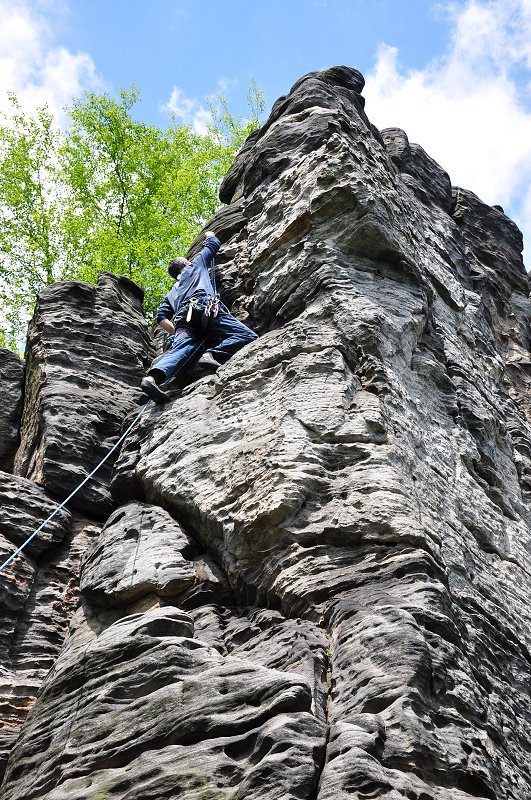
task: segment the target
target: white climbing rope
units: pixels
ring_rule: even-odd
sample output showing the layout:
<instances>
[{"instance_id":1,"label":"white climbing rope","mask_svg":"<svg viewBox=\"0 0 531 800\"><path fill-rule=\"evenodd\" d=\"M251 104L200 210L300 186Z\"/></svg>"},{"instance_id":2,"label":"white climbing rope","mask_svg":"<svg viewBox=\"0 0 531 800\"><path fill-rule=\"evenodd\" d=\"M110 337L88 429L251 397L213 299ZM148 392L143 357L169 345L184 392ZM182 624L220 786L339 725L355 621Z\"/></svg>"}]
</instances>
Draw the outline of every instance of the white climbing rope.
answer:
<instances>
[{"instance_id":1,"label":"white climbing rope","mask_svg":"<svg viewBox=\"0 0 531 800\"><path fill-rule=\"evenodd\" d=\"M54 510L38 527L0 566L0 574L42 530L77 493L95 474L127 436L140 419L145 412L152 400L148 400L147 402L126 430L100 462L71 493L61 504L57 506Z\"/></svg>"}]
</instances>

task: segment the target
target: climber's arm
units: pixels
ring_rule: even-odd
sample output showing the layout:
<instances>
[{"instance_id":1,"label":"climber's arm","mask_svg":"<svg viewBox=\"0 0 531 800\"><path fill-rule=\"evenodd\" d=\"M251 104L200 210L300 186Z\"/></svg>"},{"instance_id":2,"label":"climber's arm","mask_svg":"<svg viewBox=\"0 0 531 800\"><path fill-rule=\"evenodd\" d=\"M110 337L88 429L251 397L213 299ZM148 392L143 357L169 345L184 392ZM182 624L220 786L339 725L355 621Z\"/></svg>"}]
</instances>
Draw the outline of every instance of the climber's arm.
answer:
<instances>
[{"instance_id":1,"label":"climber's arm","mask_svg":"<svg viewBox=\"0 0 531 800\"><path fill-rule=\"evenodd\" d=\"M175 328L171 320L173 318L174 312L172 307L169 301L166 297L160 305L157 311L156 320L161 329L171 335L175 333Z\"/></svg>"},{"instance_id":2,"label":"climber's arm","mask_svg":"<svg viewBox=\"0 0 531 800\"><path fill-rule=\"evenodd\" d=\"M206 238L204 246L200 254L205 261L205 262L209 262L211 258L215 256L219 249L221 244L215 233L212 231L206 231Z\"/></svg>"}]
</instances>

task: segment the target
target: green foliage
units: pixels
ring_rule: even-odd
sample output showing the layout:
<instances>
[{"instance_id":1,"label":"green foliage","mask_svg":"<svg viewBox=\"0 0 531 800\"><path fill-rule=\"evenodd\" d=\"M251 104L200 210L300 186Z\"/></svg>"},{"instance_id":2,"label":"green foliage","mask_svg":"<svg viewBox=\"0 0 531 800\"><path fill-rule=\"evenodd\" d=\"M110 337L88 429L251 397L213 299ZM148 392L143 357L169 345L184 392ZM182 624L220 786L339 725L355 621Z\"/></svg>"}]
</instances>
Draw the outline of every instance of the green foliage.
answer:
<instances>
[{"instance_id":1,"label":"green foliage","mask_svg":"<svg viewBox=\"0 0 531 800\"><path fill-rule=\"evenodd\" d=\"M220 207L217 195L222 178L248 134L257 127L264 105L262 92L253 83L248 96L250 119L234 118L222 96L211 108L212 122L204 136L173 120L166 130L134 120L132 112L140 97L137 89L122 90L118 100L106 94L88 94L69 109L70 125L66 132L58 132L46 107L39 110L34 118L25 116L12 95L13 115L0 126L0 300L2 308L0 340L13 347L20 339L39 289L57 280L74 278L95 282L101 270L127 275L146 289L146 312L151 315L168 287L167 262L176 255L184 254L206 220Z\"/></svg>"},{"instance_id":2,"label":"green foliage","mask_svg":"<svg viewBox=\"0 0 531 800\"><path fill-rule=\"evenodd\" d=\"M46 107L40 109L34 118L27 117L22 112L15 96L10 94L13 111L10 124L6 117L0 128L0 299L4 320L2 337L4 343L13 347L25 326L23 318L28 308L28 294L33 299L40 288L57 280L60 274L58 254L60 246L60 204L56 195L58 134L53 127L53 120Z\"/></svg>"}]
</instances>

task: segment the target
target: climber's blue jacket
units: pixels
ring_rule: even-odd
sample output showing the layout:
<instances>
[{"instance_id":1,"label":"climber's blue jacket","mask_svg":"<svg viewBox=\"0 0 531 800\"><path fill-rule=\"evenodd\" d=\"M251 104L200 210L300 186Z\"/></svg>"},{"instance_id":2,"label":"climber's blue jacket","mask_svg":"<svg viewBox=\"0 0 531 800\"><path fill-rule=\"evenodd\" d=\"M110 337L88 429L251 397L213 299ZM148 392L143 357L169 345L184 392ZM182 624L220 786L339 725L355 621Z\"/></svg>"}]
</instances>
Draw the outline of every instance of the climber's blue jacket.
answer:
<instances>
[{"instance_id":1,"label":"climber's blue jacket","mask_svg":"<svg viewBox=\"0 0 531 800\"><path fill-rule=\"evenodd\" d=\"M220 240L215 236L210 236L205 240L205 245L199 254L191 261L190 265L184 267L171 290L165 297L158 309L156 317L157 323L164 319L171 319L176 313L181 308L193 297L199 297L203 295L214 296L214 289L211 282L210 271L212 260L220 247Z\"/></svg>"}]
</instances>

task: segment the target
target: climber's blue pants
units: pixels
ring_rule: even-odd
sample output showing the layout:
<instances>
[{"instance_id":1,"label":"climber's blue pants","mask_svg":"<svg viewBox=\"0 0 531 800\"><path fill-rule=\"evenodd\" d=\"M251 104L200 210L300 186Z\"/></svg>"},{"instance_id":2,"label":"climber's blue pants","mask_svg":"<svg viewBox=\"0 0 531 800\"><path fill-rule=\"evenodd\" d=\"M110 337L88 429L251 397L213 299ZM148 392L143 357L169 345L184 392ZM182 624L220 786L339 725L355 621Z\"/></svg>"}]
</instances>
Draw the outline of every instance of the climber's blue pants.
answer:
<instances>
[{"instance_id":1,"label":"climber's blue pants","mask_svg":"<svg viewBox=\"0 0 531 800\"><path fill-rule=\"evenodd\" d=\"M258 338L256 333L239 321L221 305L217 316L209 318L207 330L203 330L199 327L185 327L177 329L177 335L172 347L147 373L156 375L157 370L164 373L164 378L157 376L159 382L173 378L178 372L186 370L193 366L205 351L210 351L219 363L225 363L231 356L245 345Z\"/></svg>"}]
</instances>

